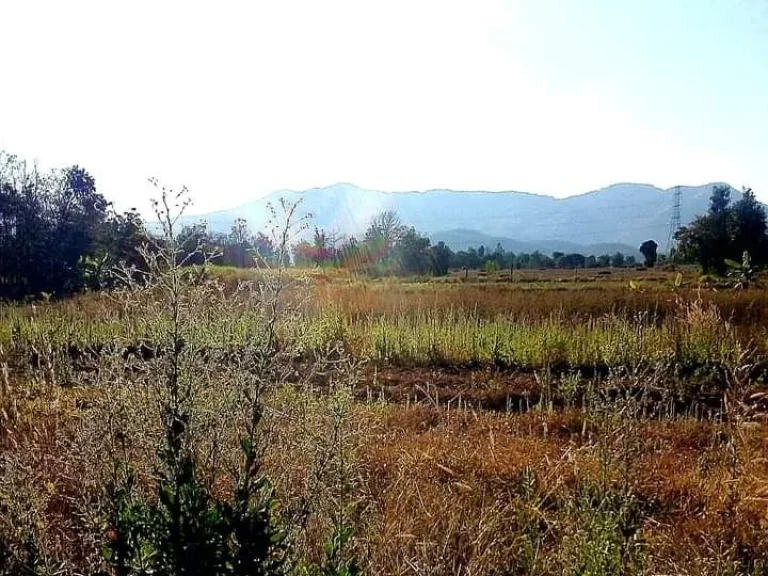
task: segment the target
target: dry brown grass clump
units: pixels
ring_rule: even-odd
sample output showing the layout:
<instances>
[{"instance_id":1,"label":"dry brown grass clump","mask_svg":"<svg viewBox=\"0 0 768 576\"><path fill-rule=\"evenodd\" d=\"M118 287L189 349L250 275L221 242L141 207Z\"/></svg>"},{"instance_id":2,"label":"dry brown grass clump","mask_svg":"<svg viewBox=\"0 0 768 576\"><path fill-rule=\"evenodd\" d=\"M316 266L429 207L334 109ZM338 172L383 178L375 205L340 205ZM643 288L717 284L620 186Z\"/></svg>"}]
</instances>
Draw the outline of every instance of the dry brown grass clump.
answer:
<instances>
[{"instance_id":1,"label":"dry brown grass clump","mask_svg":"<svg viewBox=\"0 0 768 576\"><path fill-rule=\"evenodd\" d=\"M761 537L767 520L765 500L760 496L768 490L765 429L756 426L733 440L722 425L710 422L633 421L613 416L586 416L580 412L532 413L501 416L464 411L449 412L430 407L384 409L368 415L376 432L362 451L366 478L366 495L376 513L361 538L370 552L372 573L488 574L512 572L558 574L573 571L584 559L593 543L579 539L601 501L615 499L636 517L636 558L649 573L740 573L768 552ZM739 453L740 467L735 473L729 466L734 448ZM611 542L610 535L598 532L591 537ZM525 525L527 516L535 517L535 526Z\"/></svg>"}]
</instances>

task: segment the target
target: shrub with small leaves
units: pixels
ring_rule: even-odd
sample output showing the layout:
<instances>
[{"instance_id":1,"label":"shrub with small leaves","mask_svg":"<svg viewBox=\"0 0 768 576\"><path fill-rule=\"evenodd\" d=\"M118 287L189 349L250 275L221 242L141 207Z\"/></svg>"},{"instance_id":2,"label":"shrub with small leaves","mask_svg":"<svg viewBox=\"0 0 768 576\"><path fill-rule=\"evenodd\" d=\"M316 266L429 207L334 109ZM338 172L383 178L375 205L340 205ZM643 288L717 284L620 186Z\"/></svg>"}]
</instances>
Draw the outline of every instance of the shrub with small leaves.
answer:
<instances>
[{"instance_id":1,"label":"shrub with small leaves","mask_svg":"<svg viewBox=\"0 0 768 576\"><path fill-rule=\"evenodd\" d=\"M219 480L226 476L232 489L215 491L212 482L199 471L200 436L193 433L199 407L193 399L205 391L199 384L209 377L210 369L199 352L205 347L197 340L206 336L195 328L198 311L214 293L207 285L205 269L210 256L200 242L190 250L190 242L175 235L174 225L178 217L172 209L169 191L162 189L161 202L156 204L157 216L164 232L163 239L142 251L147 272L138 284L129 270L122 275L128 288L149 298L158 320L157 325L165 328L156 335L160 352L143 369L143 384L154 384L160 405L162 435L153 482L140 487L121 434L120 457L115 459L113 479L106 490L111 509L109 525L106 529L103 556L117 576L165 575L170 576L267 576L286 572L286 536L281 527L272 490L261 470L261 455L257 442L263 412L260 394L263 386L275 379L274 357L278 355L277 320L281 287L279 273L276 288L268 295L260 288L262 323L254 341L242 353L239 366L244 375L239 393L242 416L239 470L224 475L214 466L213 473ZM182 213L187 204L183 191L174 197ZM143 305L142 300L127 296L124 302ZM186 263L202 261L191 274ZM294 206L288 213L286 227L290 226ZM289 238L284 232L282 250Z\"/></svg>"}]
</instances>

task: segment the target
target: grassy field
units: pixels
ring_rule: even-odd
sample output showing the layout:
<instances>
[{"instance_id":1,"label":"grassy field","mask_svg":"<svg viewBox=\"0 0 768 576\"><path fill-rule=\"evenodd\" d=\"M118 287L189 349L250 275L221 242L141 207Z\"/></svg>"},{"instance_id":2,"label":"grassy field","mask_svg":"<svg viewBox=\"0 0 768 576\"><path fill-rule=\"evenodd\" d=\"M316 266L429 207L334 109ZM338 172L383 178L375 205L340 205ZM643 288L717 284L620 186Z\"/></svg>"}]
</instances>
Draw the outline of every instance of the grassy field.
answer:
<instances>
[{"instance_id":1,"label":"grassy field","mask_svg":"<svg viewBox=\"0 0 768 576\"><path fill-rule=\"evenodd\" d=\"M548 270L480 275L456 271L446 279L376 280L326 271L291 273L276 315L274 354L280 365L263 384L264 419L259 428L264 470L274 489L278 515L287 528L291 571L297 574L342 574L328 569L328 542L336 542L335 555L371 574L768 574L768 459L764 401L768 359L768 290L758 287L737 291L701 278L692 270L614 270L609 273ZM175 323L154 292L132 294L87 294L69 300L0 306L0 537L0 559L34 554L35 574L110 574L101 550L110 533L108 485L116 460L130 462L140 491L151 497L163 435L159 381L167 371L168 337ZM232 494L243 401L241 382L248 378L254 347L269 332L262 287L271 279L253 272L215 268L200 293L185 287L185 363L195 380L188 398L194 451L202 476L213 495Z\"/></svg>"}]
</instances>

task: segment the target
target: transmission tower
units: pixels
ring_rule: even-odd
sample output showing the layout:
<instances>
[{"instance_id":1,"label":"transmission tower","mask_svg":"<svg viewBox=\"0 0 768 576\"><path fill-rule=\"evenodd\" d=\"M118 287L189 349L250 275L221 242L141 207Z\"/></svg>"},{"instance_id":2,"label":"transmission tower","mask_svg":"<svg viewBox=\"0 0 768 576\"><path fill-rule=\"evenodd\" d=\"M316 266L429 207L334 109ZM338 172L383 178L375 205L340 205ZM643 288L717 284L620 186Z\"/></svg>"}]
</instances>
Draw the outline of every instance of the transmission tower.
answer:
<instances>
[{"instance_id":1,"label":"transmission tower","mask_svg":"<svg viewBox=\"0 0 768 576\"><path fill-rule=\"evenodd\" d=\"M676 186L674 189L674 201L671 219L670 222L669 233L667 247L667 253L670 254L675 242L674 236L681 226L681 206L682 190L681 186Z\"/></svg>"}]
</instances>

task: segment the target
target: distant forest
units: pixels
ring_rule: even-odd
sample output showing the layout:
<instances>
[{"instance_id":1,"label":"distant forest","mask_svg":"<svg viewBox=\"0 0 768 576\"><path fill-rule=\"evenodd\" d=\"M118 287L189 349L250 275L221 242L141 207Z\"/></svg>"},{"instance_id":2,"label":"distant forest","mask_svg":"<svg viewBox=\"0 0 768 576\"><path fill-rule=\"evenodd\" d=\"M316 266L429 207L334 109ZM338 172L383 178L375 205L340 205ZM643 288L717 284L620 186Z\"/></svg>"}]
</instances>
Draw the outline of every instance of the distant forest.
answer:
<instances>
[{"instance_id":1,"label":"distant forest","mask_svg":"<svg viewBox=\"0 0 768 576\"><path fill-rule=\"evenodd\" d=\"M140 270L143 264L136 248L157 243L136 210L119 214L97 190L94 178L80 166L43 172L12 155L0 153L0 299L10 299L68 294L86 289L108 288L117 281L111 271L119 265ZM455 252L442 242L435 244L412 227L401 222L396 212L386 211L373 218L362 238L340 237L316 227L310 238L294 243L288 264L301 267L338 267L373 276L394 275L446 275L451 269L496 270L553 268L574 269L657 265L657 243L652 238L640 245L643 263L621 253L594 255L556 253L514 253L505 251L501 245L494 247L481 246ZM699 264L705 273L726 274L732 269L757 268L767 263L766 213L751 190L745 190L742 198L731 205L729 187L714 187L708 212L676 233L677 248L670 256L674 262ZM203 222L178 230L179 259L190 265L202 264L202 257L195 251L202 245L213 257L211 262L225 266L250 267L260 263L274 263L278 257L275 239L263 232L252 232L244 219L235 220L229 234L213 234Z\"/></svg>"}]
</instances>

